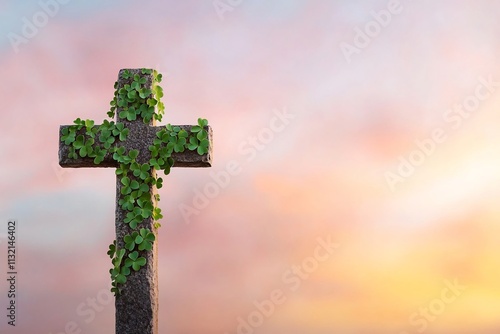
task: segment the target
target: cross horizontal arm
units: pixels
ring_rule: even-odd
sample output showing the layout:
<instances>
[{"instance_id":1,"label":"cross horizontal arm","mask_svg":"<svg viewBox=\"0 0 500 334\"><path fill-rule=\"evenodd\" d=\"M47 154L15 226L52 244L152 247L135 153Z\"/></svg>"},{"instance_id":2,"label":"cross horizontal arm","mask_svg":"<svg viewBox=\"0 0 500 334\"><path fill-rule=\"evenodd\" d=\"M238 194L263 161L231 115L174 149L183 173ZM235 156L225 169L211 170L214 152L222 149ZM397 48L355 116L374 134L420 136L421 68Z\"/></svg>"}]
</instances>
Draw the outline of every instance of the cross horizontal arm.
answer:
<instances>
[{"instance_id":1,"label":"cross horizontal arm","mask_svg":"<svg viewBox=\"0 0 500 334\"><path fill-rule=\"evenodd\" d=\"M81 168L104 167L119 167L119 164L112 158L113 154L109 153L105 156L103 161L98 165L94 164L94 159L90 157L73 159L69 158L69 146L59 140L59 163L62 168ZM207 130L208 134L209 145L207 154L200 155L195 151L186 150L181 153L172 153L172 157L175 162L174 167L211 167L212 163L212 152L213 148L212 141L212 130L209 125ZM156 127L144 127L145 133L141 133L141 142L145 144L141 146L147 150L149 146L153 144L153 142L156 137L156 133L165 128L164 126L160 126ZM191 127L190 125L181 125L180 127L190 133ZM70 127L67 125L60 126L59 138L61 138L63 129ZM120 142L114 143L119 145Z\"/></svg>"}]
</instances>

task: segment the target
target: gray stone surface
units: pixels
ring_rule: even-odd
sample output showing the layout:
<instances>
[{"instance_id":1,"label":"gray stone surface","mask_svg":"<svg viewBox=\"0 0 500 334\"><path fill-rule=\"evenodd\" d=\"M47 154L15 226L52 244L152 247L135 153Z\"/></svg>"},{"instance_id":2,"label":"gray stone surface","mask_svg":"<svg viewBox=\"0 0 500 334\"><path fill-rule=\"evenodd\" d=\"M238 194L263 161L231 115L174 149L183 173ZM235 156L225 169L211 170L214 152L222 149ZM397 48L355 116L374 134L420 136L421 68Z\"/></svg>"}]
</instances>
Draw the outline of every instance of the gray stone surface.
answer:
<instances>
[{"instance_id":1,"label":"gray stone surface","mask_svg":"<svg viewBox=\"0 0 500 334\"><path fill-rule=\"evenodd\" d=\"M212 129L209 125L206 129L208 132L208 138L210 142L209 151L207 154L200 156L194 151L186 151L182 153L173 153L172 157L174 158L175 162L174 167L211 167L212 161L213 144ZM59 163L62 168L80 168L111 167L115 168L119 166L112 158L112 154L108 154L100 165L96 166L93 161L93 158L88 158L68 159L69 147L59 140ZM141 153L149 153L148 147L156 137L156 133L163 129L165 126L152 126L140 127L138 126L136 130L135 126L134 128L141 137L141 142L145 145L150 142L148 146L140 147L138 148ZM189 132L192 126L188 125L178 125L182 128ZM62 129L70 125L64 125L60 126L59 137L62 135ZM122 145L122 141L114 144ZM130 129L130 124L128 121L127 125Z\"/></svg>"},{"instance_id":2,"label":"gray stone surface","mask_svg":"<svg viewBox=\"0 0 500 334\"><path fill-rule=\"evenodd\" d=\"M153 219L149 218L142 223L137 228L148 228L155 234L156 238L151 251L141 251L139 256L144 256L147 260L147 265L143 267L137 272L132 271L126 282L122 287L122 294L116 297L115 301L116 311L116 334L158 334L158 287L157 264L158 238L157 232L153 225ZM154 120L149 124L144 124L140 118L136 121L130 122L126 121L122 122L131 130L126 142L119 142L119 145L125 146L127 150L138 149L140 153L137 159L139 163L149 162L150 152L148 148L156 137L156 132L163 128L154 126ZM208 126L210 145L208 154L200 156L195 152L188 151L181 153L175 153L173 157L175 161L174 167L210 167L212 162L212 129ZM61 167L67 168L98 167L118 167L110 153L100 165L95 165L92 158L68 159L69 148L60 141L59 150L59 160ZM121 193L122 184L117 176L116 185L116 198L115 225L118 248L124 248L123 237L133 231L123 221L127 212L121 209L118 203ZM129 70L147 78L147 84L151 85L152 75L144 75L138 70ZM129 82L129 80L123 80L119 74L118 86L120 87ZM156 205L154 195L157 189L151 188L150 193L152 201ZM191 126L180 126L189 132ZM60 127L60 137L62 130L65 126ZM153 169L150 173L157 173ZM117 115L121 111L117 109ZM117 116L117 122L121 122Z\"/></svg>"}]
</instances>

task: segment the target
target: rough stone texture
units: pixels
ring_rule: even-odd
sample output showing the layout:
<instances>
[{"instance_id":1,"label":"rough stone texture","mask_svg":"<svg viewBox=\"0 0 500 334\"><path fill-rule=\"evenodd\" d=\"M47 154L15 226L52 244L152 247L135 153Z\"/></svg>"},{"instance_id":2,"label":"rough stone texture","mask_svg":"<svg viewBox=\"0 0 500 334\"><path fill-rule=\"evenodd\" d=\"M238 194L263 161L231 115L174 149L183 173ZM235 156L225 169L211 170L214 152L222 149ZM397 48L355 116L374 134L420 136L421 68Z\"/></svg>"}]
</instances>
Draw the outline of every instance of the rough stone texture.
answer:
<instances>
[{"instance_id":1,"label":"rough stone texture","mask_svg":"<svg viewBox=\"0 0 500 334\"><path fill-rule=\"evenodd\" d=\"M115 301L116 311L116 334L158 334L158 288L157 265L158 237L157 232L153 225L153 219L151 218L141 223L138 228L148 228L155 234L156 238L151 251L141 251L139 256L144 256L147 260L147 265L143 267L137 272L132 271L126 282L122 287L122 294L116 297ZM134 149L138 149L140 153L137 159L139 163L149 162L150 152L148 148L156 137L156 133L163 128L154 126L154 120L149 124L144 124L142 118L132 122L118 120L118 114L121 110L117 110L117 122L123 122L130 130L129 135L126 141L116 143L126 147L127 151ZM180 153L176 153L172 156L175 161L174 167L210 167L212 162L212 129L207 127L210 144L208 153L200 157L197 152L187 151ZM112 159L112 155L108 154L100 165L95 165L92 158L68 159L69 148L60 141L59 150L59 160L61 167L67 168L98 167L118 167L117 163ZM123 221L127 212L121 209L118 203L121 193L122 184L117 176L116 185L116 213L115 221L116 235L118 248L124 248L123 237L133 231ZM147 78L147 85L151 85L152 75L143 75L140 70L129 70L133 73ZM132 80L121 80L122 69L119 75L118 86L121 87ZM152 201L156 205L154 195L157 189L153 187L150 191ZM192 127L184 124L182 128L189 132ZM60 126L60 137L62 130L65 126ZM155 169L150 172L155 175Z\"/></svg>"},{"instance_id":2,"label":"rough stone texture","mask_svg":"<svg viewBox=\"0 0 500 334\"><path fill-rule=\"evenodd\" d=\"M208 153L202 156L198 155L196 151L186 151L182 153L173 153L172 157L175 161L174 167L211 167L213 147L212 143L212 128L209 126L205 128L208 133L208 137L210 144ZM115 168L119 166L112 158L112 154L107 154L103 162L97 166L93 163L93 158L88 158L68 159L69 147L60 141L59 144L59 163L62 168L78 168L113 167ZM149 143L148 145L140 148L141 153L145 149L145 153L149 153L148 147L151 145L156 137L156 133L164 129L164 126L148 126L141 129L142 141L145 144ZM189 132L192 126L190 125L178 125L182 128ZM63 128L69 127L69 125L60 126L59 137L61 137ZM122 145L122 142L117 141L114 145ZM131 122L127 122L127 127L130 127Z\"/></svg>"},{"instance_id":3,"label":"rough stone texture","mask_svg":"<svg viewBox=\"0 0 500 334\"><path fill-rule=\"evenodd\" d=\"M115 312L116 334L122 333L127 334L158 334L158 279L157 266L158 234L153 225L153 219L149 218L139 225L138 228L148 228L155 234L156 240L151 251L141 251L139 255L146 258L147 264L137 272L132 271L126 282L122 287L122 293L115 298ZM115 213L115 228L118 248L124 248L123 237L133 231L128 225L123 222L127 212L122 210L117 202ZM121 194L121 183L119 178L116 179L116 191L117 201ZM155 189L150 189L151 198L154 204L157 204L154 198Z\"/></svg>"}]
</instances>

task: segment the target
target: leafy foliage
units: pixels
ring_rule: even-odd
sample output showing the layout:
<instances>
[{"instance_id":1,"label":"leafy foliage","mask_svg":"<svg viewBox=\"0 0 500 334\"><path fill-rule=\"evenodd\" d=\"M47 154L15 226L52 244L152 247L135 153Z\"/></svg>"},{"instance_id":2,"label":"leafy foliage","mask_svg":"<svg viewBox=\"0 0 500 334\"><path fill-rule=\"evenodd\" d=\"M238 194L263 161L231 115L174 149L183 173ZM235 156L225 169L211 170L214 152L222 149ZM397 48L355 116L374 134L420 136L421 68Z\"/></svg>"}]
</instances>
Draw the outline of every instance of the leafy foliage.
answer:
<instances>
[{"instance_id":1,"label":"leafy foliage","mask_svg":"<svg viewBox=\"0 0 500 334\"><path fill-rule=\"evenodd\" d=\"M110 110L106 113L112 120L118 112L118 122L104 120L100 126L96 126L93 120L76 119L73 125L62 129L61 141L69 147L69 158L74 159L90 157L94 159L95 164L101 164L107 156L113 158L119 165L115 172L120 179L121 187L119 205L126 213L123 223L127 224L134 231L123 238L124 247L119 249L116 239L109 247L107 254L111 257L113 266L110 270L112 285L111 291L115 294L119 294L121 285L125 284L132 270L137 271L147 263L144 253L152 250L155 239L155 233L140 225L152 217L154 229L160 227L159 220L163 218L160 208L155 205L151 199L153 186L159 189L163 186L163 178L155 176L152 170L162 170L167 176L174 165L172 154L187 151L196 151L200 156L208 153L209 144L207 128L208 120L199 118L197 126L192 126L190 130L168 124L156 134L153 144L149 147L150 157L147 163L137 162L140 152L136 150L129 150L118 144L127 140L130 131L126 122L141 120L148 125L153 119L161 122L165 108L161 100L164 91L159 84L162 80L162 75L153 69L141 69L142 76L127 70L122 72L121 77L126 82L120 89L116 81L114 96L110 103ZM154 200L159 201L159 195L155 194Z\"/></svg>"}]
</instances>

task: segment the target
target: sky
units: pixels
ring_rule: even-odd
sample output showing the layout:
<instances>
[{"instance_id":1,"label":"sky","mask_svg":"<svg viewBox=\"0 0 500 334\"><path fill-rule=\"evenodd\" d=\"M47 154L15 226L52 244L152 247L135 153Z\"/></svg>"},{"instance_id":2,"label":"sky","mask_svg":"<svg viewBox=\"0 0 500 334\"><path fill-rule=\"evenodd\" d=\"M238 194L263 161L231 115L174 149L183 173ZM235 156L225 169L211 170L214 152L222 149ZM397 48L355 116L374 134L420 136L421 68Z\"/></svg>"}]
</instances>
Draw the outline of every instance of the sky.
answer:
<instances>
[{"instance_id":1,"label":"sky","mask_svg":"<svg viewBox=\"0 0 500 334\"><path fill-rule=\"evenodd\" d=\"M58 127L79 118L104 121L120 68L154 68L163 74L166 112L163 124L195 124L199 116L208 119L214 131L214 164L206 169L173 169L160 192L164 216L159 234L159 332L179 334L331 334L487 334L499 332L500 286L500 131L500 91L498 3L490 0L396 1L214 0L156 1L0 0L0 157L0 289L0 333L95 334L114 332L114 304L110 291L108 246L114 238L114 169L61 169L58 164ZM16 220L16 327L8 325L7 234L9 220Z\"/></svg>"}]
</instances>

